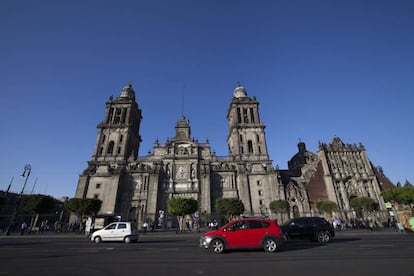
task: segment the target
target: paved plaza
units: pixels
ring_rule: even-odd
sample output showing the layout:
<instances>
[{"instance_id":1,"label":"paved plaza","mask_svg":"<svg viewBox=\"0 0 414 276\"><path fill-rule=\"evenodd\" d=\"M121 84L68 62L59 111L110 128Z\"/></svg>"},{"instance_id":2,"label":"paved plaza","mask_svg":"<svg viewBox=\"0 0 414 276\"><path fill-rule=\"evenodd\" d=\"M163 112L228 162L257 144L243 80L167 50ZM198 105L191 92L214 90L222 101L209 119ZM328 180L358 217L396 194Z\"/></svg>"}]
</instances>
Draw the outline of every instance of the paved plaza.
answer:
<instances>
[{"instance_id":1,"label":"paved plaza","mask_svg":"<svg viewBox=\"0 0 414 276\"><path fill-rule=\"evenodd\" d=\"M201 233L195 232L176 233L175 231L141 233L138 243L127 244L111 242L96 244L87 239L85 235L70 233L52 233L21 236L16 233L0 237L0 275L129 275L133 274L181 276L186 275L253 275L259 273L265 275L354 275L393 275L409 276L414 275L414 237L393 231L384 231L370 232L357 230L338 232L336 238L325 247L313 242L289 242L279 252L270 254L260 250L238 250L218 255L198 248L198 239Z\"/></svg>"}]
</instances>

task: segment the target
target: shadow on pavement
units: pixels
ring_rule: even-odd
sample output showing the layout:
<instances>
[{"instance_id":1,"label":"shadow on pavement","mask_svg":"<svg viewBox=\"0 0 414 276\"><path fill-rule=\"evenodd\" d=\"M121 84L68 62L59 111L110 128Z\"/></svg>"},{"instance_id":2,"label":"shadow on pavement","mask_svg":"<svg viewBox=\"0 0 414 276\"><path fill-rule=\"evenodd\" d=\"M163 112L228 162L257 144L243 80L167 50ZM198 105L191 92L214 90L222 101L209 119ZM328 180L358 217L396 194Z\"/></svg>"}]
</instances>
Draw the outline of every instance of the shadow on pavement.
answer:
<instances>
[{"instance_id":1,"label":"shadow on pavement","mask_svg":"<svg viewBox=\"0 0 414 276\"><path fill-rule=\"evenodd\" d=\"M286 251L291 251L308 249L312 248L329 246L331 244L343 243L357 241L362 239L358 238L336 238L331 240L328 244L321 244L315 241L298 240L294 240L288 241L284 244L282 246L280 249L281 252Z\"/></svg>"}]
</instances>

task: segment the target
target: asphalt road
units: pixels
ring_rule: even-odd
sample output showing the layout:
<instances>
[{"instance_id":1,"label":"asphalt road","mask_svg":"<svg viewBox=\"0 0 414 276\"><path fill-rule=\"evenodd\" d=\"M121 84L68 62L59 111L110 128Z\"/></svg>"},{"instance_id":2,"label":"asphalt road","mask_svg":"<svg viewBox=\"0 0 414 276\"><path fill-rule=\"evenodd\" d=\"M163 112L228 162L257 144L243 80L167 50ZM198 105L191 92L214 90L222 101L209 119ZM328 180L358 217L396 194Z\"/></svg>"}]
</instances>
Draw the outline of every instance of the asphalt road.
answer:
<instances>
[{"instance_id":1,"label":"asphalt road","mask_svg":"<svg viewBox=\"0 0 414 276\"><path fill-rule=\"evenodd\" d=\"M59 234L0 237L0 275L150 275L167 275L171 276L204 275L326 275L334 276L345 275L363 275L414 276L414 236L392 232L337 232L337 236L329 245L321 246L314 242L289 242L279 252L270 254L260 250L234 251L219 255L198 248L198 239L201 233L189 233L175 234L175 232L149 233L140 236L138 243L127 244L121 243L106 243L96 244L89 241L85 236L73 234Z\"/></svg>"}]
</instances>

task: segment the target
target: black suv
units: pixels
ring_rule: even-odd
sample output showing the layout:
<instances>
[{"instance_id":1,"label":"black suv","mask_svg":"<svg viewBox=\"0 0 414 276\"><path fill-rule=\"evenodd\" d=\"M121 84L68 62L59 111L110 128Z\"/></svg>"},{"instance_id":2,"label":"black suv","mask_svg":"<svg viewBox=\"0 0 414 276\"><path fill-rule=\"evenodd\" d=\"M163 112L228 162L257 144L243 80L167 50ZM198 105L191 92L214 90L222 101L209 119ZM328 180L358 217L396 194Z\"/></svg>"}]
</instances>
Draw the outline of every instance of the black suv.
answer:
<instances>
[{"instance_id":1,"label":"black suv","mask_svg":"<svg viewBox=\"0 0 414 276\"><path fill-rule=\"evenodd\" d=\"M333 225L323 218L319 217L299 217L290 220L281 225L281 228L284 234L285 240L298 239L302 239L317 240L319 243L324 244L328 243L335 235Z\"/></svg>"}]
</instances>

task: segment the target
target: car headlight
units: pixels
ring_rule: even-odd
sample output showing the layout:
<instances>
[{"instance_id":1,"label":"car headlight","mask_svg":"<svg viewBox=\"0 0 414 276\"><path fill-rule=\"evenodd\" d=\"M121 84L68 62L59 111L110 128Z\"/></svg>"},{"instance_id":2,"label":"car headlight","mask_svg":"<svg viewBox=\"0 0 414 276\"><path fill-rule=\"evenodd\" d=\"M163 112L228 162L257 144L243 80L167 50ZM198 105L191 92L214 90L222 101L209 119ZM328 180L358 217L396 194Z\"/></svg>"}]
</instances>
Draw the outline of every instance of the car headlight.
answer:
<instances>
[{"instance_id":1,"label":"car headlight","mask_svg":"<svg viewBox=\"0 0 414 276\"><path fill-rule=\"evenodd\" d=\"M212 241L212 237L206 236L204 236L200 238L200 245L203 246L208 247L211 241Z\"/></svg>"}]
</instances>

